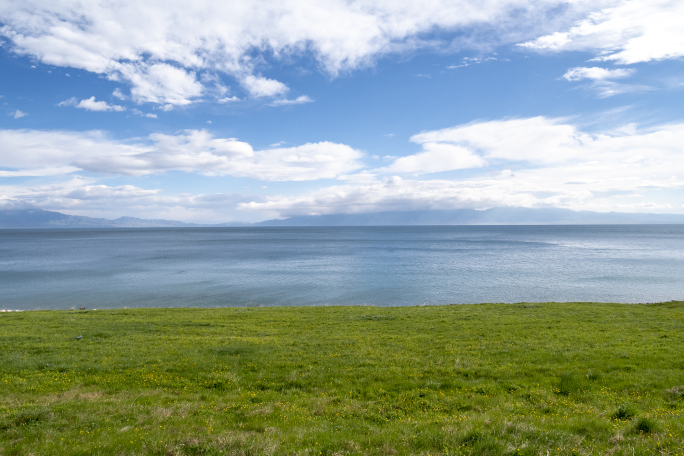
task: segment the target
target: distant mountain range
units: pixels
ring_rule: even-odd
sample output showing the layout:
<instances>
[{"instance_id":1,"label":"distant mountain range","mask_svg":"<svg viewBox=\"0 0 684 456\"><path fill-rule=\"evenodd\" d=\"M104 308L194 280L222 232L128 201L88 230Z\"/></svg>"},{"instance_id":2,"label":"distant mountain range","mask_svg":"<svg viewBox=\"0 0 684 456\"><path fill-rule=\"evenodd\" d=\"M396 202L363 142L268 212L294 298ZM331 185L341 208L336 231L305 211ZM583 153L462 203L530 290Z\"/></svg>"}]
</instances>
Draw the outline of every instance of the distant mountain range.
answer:
<instances>
[{"instance_id":1,"label":"distant mountain range","mask_svg":"<svg viewBox=\"0 0 684 456\"><path fill-rule=\"evenodd\" d=\"M297 216L282 220L272 220L261 222L260 226L381 226L404 225L534 225L559 224L684 224L684 215L674 214L652 214L579 211L551 208L506 208L482 210L466 209L386 212L373 213L306 216Z\"/></svg>"},{"instance_id":2,"label":"distant mountain range","mask_svg":"<svg viewBox=\"0 0 684 456\"><path fill-rule=\"evenodd\" d=\"M526 225L589 224L684 224L684 215L676 214L607 213L585 211L574 211L565 209L495 208L481 211L470 209L382 212L376 213L305 216L297 216L281 220L270 220L258 223L249 223L233 222L215 225L192 224L160 219L142 219L131 217L122 217L114 220L68 215L62 213L30 208L28 209L0 209L0 228L116 228L139 227L183 227L298 226L390 226L413 225Z\"/></svg>"},{"instance_id":3,"label":"distant mountain range","mask_svg":"<svg viewBox=\"0 0 684 456\"><path fill-rule=\"evenodd\" d=\"M63 214L58 212L46 211L38 209L0 209L0 228L88 228L135 227L176 227L193 226L193 225L175 221L163 220L149 220L130 217L123 217L113 220L80 216L75 216Z\"/></svg>"}]
</instances>

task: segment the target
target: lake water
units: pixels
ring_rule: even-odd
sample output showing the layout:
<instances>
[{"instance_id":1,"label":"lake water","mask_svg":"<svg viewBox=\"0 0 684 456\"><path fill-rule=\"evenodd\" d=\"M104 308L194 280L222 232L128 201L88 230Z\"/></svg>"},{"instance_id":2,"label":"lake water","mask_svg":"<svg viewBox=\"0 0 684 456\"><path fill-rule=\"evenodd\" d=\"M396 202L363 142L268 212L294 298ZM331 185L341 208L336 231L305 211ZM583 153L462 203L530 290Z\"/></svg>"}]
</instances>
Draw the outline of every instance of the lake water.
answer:
<instances>
[{"instance_id":1,"label":"lake water","mask_svg":"<svg viewBox=\"0 0 684 456\"><path fill-rule=\"evenodd\" d=\"M684 299L684 225L645 225L637 226L496 226L217 228L0 230L0 309L41 309L149 307L283 306L306 305L377 305L382 306L486 302L561 301L648 302Z\"/></svg>"}]
</instances>

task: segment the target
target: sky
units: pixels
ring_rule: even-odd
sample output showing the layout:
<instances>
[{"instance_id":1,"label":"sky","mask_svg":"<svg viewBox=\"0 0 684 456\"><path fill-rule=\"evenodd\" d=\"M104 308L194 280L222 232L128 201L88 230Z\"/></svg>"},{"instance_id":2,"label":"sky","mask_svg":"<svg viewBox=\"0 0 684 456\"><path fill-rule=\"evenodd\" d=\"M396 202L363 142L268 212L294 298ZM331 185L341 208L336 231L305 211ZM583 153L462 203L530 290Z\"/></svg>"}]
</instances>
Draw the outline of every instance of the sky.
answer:
<instances>
[{"instance_id":1,"label":"sky","mask_svg":"<svg viewBox=\"0 0 684 456\"><path fill-rule=\"evenodd\" d=\"M245 1L181 0L0 0L0 208L37 208L84 216L160 218L200 223L249 222L303 215L437 209L517 207L684 214L684 4L681 0L423 0L259 0Z\"/></svg>"}]
</instances>

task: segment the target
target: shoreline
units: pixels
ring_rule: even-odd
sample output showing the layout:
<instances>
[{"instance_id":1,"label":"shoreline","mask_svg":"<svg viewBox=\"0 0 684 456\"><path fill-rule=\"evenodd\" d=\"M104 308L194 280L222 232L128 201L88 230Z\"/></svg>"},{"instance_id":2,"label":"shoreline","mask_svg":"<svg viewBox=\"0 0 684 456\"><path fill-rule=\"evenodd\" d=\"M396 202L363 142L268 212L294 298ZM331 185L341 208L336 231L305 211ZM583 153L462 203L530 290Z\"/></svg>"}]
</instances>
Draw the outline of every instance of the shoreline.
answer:
<instances>
[{"instance_id":1,"label":"shoreline","mask_svg":"<svg viewBox=\"0 0 684 456\"><path fill-rule=\"evenodd\" d=\"M72 307L67 309L0 309L0 313L33 312L37 312L52 311L56 312L79 311L109 311L132 310L195 310L236 309L264 309L277 308L298 309L321 308L367 308L391 309L404 308L427 307L469 306L490 305L512 306L517 305L568 305L573 304L584 305L615 305L636 306L640 305L647 306L684 303L684 300L672 300L668 301L646 302L577 301L538 301L501 302L458 303L444 304L385 305L363 304L339 304L307 305L295 306L273 305L243 306L190 307L131 307L109 308L76 308Z\"/></svg>"}]
</instances>

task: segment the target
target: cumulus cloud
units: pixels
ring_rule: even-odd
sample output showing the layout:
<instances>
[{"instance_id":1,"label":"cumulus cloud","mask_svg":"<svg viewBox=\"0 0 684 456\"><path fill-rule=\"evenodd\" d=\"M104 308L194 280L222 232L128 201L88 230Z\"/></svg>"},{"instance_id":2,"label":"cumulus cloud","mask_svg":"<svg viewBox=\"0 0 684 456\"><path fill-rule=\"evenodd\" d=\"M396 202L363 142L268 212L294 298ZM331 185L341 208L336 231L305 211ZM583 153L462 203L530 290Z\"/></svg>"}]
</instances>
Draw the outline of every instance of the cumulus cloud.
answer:
<instances>
[{"instance_id":1,"label":"cumulus cloud","mask_svg":"<svg viewBox=\"0 0 684 456\"><path fill-rule=\"evenodd\" d=\"M410 140L416 143L434 147L438 145L449 145L461 148L461 154L477 155L494 163L498 160L517 161L531 161L539 163L555 163L564 162L584 153L584 144L591 141L591 137L571 125L543 117L533 117L535 118L503 120L473 123L445 129L425 132L412 136ZM480 161L477 166L482 166Z\"/></svg>"},{"instance_id":2,"label":"cumulus cloud","mask_svg":"<svg viewBox=\"0 0 684 456\"><path fill-rule=\"evenodd\" d=\"M77 108L84 109L90 111L106 112L109 111L118 111L116 112L126 111L125 107L117 105L111 105L104 101L96 101L94 95L92 97L78 101L75 97L66 100L59 103L58 102L58 106L73 106Z\"/></svg>"},{"instance_id":3,"label":"cumulus cloud","mask_svg":"<svg viewBox=\"0 0 684 456\"><path fill-rule=\"evenodd\" d=\"M268 149L264 151L254 151L250 145L232 138L227 139L215 138L206 131L189 130L179 135L154 134L150 136L154 143L152 151L128 155L118 155L80 158L73 164L88 171L137 176L164 172L171 170L180 170L188 172L198 172L208 175L227 175L271 181L301 181L331 178L360 168L358 161L362 154L348 146L329 142L309 143L297 147Z\"/></svg>"},{"instance_id":4,"label":"cumulus cloud","mask_svg":"<svg viewBox=\"0 0 684 456\"><path fill-rule=\"evenodd\" d=\"M483 158L475 154L470 150L453 144L434 142L425 142L421 153L396 159L389 167L378 170L378 172L389 173L404 173L421 174L469 168L476 168L484 166L486 163Z\"/></svg>"},{"instance_id":5,"label":"cumulus cloud","mask_svg":"<svg viewBox=\"0 0 684 456\"><path fill-rule=\"evenodd\" d=\"M269 97L283 94L289 91L289 88L284 84L276 80L267 78L260 76L248 75L241 82L243 87L254 97Z\"/></svg>"},{"instance_id":6,"label":"cumulus cloud","mask_svg":"<svg viewBox=\"0 0 684 456\"><path fill-rule=\"evenodd\" d=\"M133 86L131 93L133 100L140 103L147 102L175 105L187 105L202 94L204 87L196 78L196 73L165 63L156 63L147 65L137 64L122 64L118 68L121 77L129 81ZM119 78L118 74L114 74L113 78Z\"/></svg>"},{"instance_id":7,"label":"cumulus cloud","mask_svg":"<svg viewBox=\"0 0 684 456\"><path fill-rule=\"evenodd\" d=\"M542 116L532 118L503 120L473 123L439 130L424 132L411 137L411 141L420 144L446 144L460 147L471 154L481 156L491 164L506 162L517 162L527 166L567 165L587 161L602 160L635 162L634 157L647 157L652 160L677 157L681 154L684 137L684 124L669 125L641 131L632 124L615 131L590 134L581 130L576 126L565 122L561 119L550 119Z\"/></svg>"},{"instance_id":8,"label":"cumulus cloud","mask_svg":"<svg viewBox=\"0 0 684 456\"><path fill-rule=\"evenodd\" d=\"M684 124L669 125L640 131L633 125L611 132L588 133L560 120L538 117L476 123L414 135L411 140L423 146L425 150L415 155L395 159L389 167L374 171L378 174L360 173L352 176L349 184L325 188L305 195L271 197L265 201L240 204L243 210L272 211L282 216L423 209L485 208L499 206L556 207L604 211L634 209L655 209L666 205L675 206L663 190L681 189L684 185ZM458 181L401 179L398 175L382 179L382 173L400 172L415 174L464 168L470 159L473 169L487 163L485 170L498 169L496 173L486 172L480 176ZM625 201L637 190L652 200L640 206Z\"/></svg>"},{"instance_id":9,"label":"cumulus cloud","mask_svg":"<svg viewBox=\"0 0 684 456\"><path fill-rule=\"evenodd\" d=\"M307 2L300 0L214 1L210 0L176 1L149 0L144 2L129 0L113 2L102 0L6 0L0 4L0 33L14 52L31 56L47 64L82 69L130 84L133 100L182 106L198 99L207 90L200 75L206 72L227 74L237 79L252 97L283 95L288 89L282 82L255 75L259 67L270 60L291 61L297 57L312 58L322 70L332 76L370 65L383 55L429 47L449 48L450 41L424 35L437 30L467 35L482 31L484 43L467 37L462 41L472 47L487 46L492 39L498 43L543 34L547 24L567 24L581 12L596 7L596 2L555 0L439 0L421 3L404 1L363 1L353 2L330 0ZM560 11L562 17L551 19L550 15Z\"/></svg>"},{"instance_id":10,"label":"cumulus cloud","mask_svg":"<svg viewBox=\"0 0 684 456\"><path fill-rule=\"evenodd\" d=\"M569 69L569 70L561 77L569 81L579 81L584 79L597 80L616 79L628 77L634 73L634 69L626 69L622 68L616 69L608 69L597 67L577 67Z\"/></svg>"},{"instance_id":11,"label":"cumulus cloud","mask_svg":"<svg viewBox=\"0 0 684 456\"><path fill-rule=\"evenodd\" d=\"M202 173L208 175L228 175L273 181L300 181L332 178L359 169L362 153L346 145L328 142L308 143L301 146L254 151L251 145L233 138L217 138L205 130L187 130L177 135L151 134L146 143L137 142L130 144L110 139L102 132L90 132L86 133L24 130L0 130L0 142L5 145L0 152L0 166L13 169L7 171L38 175L67 166L93 172L138 176L162 173L173 170Z\"/></svg>"},{"instance_id":12,"label":"cumulus cloud","mask_svg":"<svg viewBox=\"0 0 684 456\"><path fill-rule=\"evenodd\" d=\"M478 122L416 134L410 139L422 149L409 157L393 157L388 167L365 171L360 164L362 154L346 145L324 142L261 150L235 138L218 138L204 130L188 130L174 135L153 134L144 141L117 141L98 131L85 133L24 130L0 130L0 176L43 176L86 171L143 176L172 170L249 177L264 180L309 180L333 177L345 182L302 194L254 196L198 195L163 196L158 190L104 186L94 178L74 177L66 183L34 188L0 187L0 194L45 208L79 211L106 211L107 204L129 212L170 218L216 220L219 214L239 209L253 219L301 215L427 209L485 208L499 206L552 207L605 211L670 211L681 206L677 195L684 185L684 124L664 125L643 129L631 124L611 131L587 132L563 119L533 118ZM425 173L470 168L469 177L458 180L416 178ZM241 217L232 211L232 219Z\"/></svg>"},{"instance_id":13,"label":"cumulus cloud","mask_svg":"<svg viewBox=\"0 0 684 456\"><path fill-rule=\"evenodd\" d=\"M46 131L21 129L19 130L0 130L0 143L4 145L0 150L0 167L23 173L22 175L47 175L51 169L57 174L66 167L75 168L70 164L81 157L90 157L140 153L150 149L145 146L127 144L110 140L105 132L99 131L92 131L83 133L66 131Z\"/></svg>"},{"instance_id":14,"label":"cumulus cloud","mask_svg":"<svg viewBox=\"0 0 684 456\"><path fill-rule=\"evenodd\" d=\"M94 184L91 179L76 176L63 182L48 185L23 187L19 188L10 186L0 187L5 195L2 199L8 199L44 209L51 210L67 209L79 207L88 207L92 208L100 204L117 204L116 200L124 200L131 204L140 203L140 199L150 198L161 193L160 189L147 190L131 185L118 186L114 187Z\"/></svg>"},{"instance_id":15,"label":"cumulus cloud","mask_svg":"<svg viewBox=\"0 0 684 456\"><path fill-rule=\"evenodd\" d=\"M684 3L676 0L627 0L593 13L564 32L555 32L521 44L524 48L540 51L590 50L597 51L596 61L613 61L623 64L631 64L655 60L670 59L684 56Z\"/></svg>"}]
</instances>

